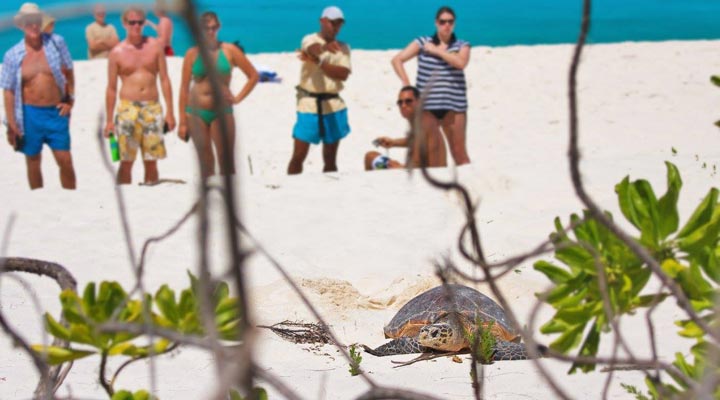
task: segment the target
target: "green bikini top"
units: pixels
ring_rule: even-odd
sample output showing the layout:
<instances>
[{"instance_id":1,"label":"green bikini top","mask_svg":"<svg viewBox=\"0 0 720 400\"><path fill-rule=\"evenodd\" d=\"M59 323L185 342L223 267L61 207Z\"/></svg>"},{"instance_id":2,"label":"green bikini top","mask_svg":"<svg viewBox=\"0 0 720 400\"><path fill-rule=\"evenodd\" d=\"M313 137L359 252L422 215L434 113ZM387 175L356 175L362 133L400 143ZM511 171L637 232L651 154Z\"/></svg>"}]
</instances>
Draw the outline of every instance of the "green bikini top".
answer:
<instances>
[{"instance_id":1,"label":"green bikini top","mask_svg":"<svg viewBox=\"0 0 720 400\"><path fill-rule=\"evenodd\" d=\"M223 49L219 49L216 64L217 71L221 75L227 76L231 74L232 67L229 61L222 50ZM193 77L198 78L204 78L207 74L206 68L199 54L198 55L194 63L193 63L191 72Z\"/></svg>"}]
</instances>

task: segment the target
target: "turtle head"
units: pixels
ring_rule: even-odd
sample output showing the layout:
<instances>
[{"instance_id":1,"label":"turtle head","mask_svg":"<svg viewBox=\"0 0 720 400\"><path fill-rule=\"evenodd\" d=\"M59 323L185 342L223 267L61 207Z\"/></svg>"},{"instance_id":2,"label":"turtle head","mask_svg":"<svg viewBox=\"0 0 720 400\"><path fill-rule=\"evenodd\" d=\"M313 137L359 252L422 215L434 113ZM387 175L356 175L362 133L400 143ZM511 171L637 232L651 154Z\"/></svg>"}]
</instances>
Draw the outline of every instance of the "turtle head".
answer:
<instances>
[{"instance_id":1,"label":"turtle head","mask_svg":"<svg viewBox=\"0 0 720 400\"><path fill-rule=\"evenodd\" d=\"M418 342L423 346L442 351L460 351L466 344L461 331L457 329L448 323L437 323L423 326L419 331Z\"/></svg>"}]
</instances>

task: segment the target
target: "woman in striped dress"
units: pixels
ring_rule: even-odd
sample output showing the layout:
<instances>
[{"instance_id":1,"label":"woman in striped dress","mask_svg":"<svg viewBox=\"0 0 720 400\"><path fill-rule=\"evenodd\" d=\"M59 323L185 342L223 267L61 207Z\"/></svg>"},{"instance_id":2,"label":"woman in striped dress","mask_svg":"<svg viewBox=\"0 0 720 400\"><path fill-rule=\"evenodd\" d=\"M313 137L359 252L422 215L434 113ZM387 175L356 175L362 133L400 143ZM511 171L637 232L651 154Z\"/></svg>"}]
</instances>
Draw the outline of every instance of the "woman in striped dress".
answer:
<instances>
[{"instance_id":1,"label":"woman in striped dress","mask_svg":"<svg viewBox=\"0 0 720 400\"><path fill-rule=\"evenodd\" d=\"M442 7L437 11L435 20L436 32L433 36L422 36L417 38L393 58L392 66L404 85L410 85L403 63L418 56L417 88L423 93L424 99L421 123L427 138L429 152L438 151L442 142L441 129L447 139L451 153L456 165L470 163L466 148L467 98L464 70L470 60L470 46L468 42L456 38L453 32L455 24L455 12L449 7Z\"/></svg>"}]
</instances>

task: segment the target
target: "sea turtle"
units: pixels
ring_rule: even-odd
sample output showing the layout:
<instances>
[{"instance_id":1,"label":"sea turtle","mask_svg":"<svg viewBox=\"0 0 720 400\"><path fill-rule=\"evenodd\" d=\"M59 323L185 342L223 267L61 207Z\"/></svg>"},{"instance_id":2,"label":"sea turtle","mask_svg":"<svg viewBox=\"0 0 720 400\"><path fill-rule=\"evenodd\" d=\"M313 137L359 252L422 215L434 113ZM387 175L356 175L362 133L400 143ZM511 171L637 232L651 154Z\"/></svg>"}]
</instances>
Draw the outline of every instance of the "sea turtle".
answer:
<instances>
[{"instance_id":1,"label":"sea turtle","mask_svg":"<svg viewBox=\"0 0 720 400\"><path fill-rule=\"evenodd\" d=\"M481 321L485 327L489 326L496 341L492 360L519 360L529 358L526 349L520 342L520 337L514 328L510 325L502 308L488 297L474 289L456 284L451 284L444 286L439 286L426 291L415 297L402 307L384 329L385 337L393 340L374 349L363 345L366 352L378 356L432 352L458 352L471 349L467 334L477 330L477 321Z\"/></svg>"}]
</instances>

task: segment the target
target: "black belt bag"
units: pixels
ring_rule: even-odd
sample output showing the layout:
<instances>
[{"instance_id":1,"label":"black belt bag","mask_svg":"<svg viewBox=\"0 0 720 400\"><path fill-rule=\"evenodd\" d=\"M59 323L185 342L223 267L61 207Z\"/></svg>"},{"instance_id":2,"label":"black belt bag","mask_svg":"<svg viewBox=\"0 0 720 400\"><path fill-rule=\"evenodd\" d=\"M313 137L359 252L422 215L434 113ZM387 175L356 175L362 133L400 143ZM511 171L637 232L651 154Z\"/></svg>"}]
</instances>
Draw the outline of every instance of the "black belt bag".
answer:
<instances>
[{"instance_id":1,"label":"black belt bag","mask_svg":"<svg viewBox=\"0 0 720 400\"><path fill-rule=\"evenodd\" d=\"M325 130L322 117L324 116L322 109L322 102L331 99L336 98L340 98L339 94L335 93L313 93L301 88L297 85L296 89L300 97L310 97L315 99L317 109L319 134L320 138L324 140L325 134Z\"/></svg>"}]
</instances>

